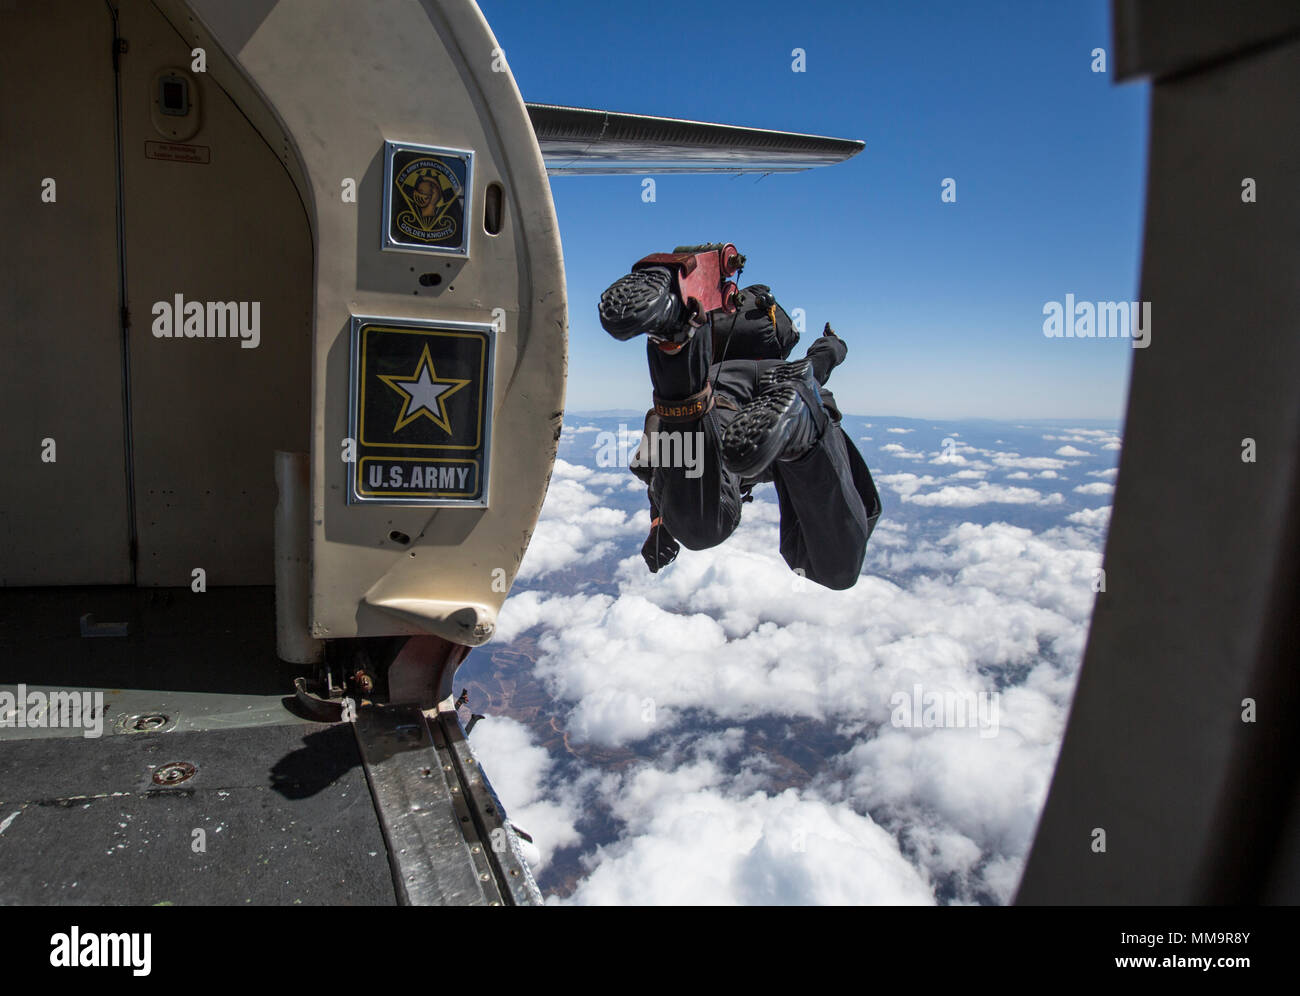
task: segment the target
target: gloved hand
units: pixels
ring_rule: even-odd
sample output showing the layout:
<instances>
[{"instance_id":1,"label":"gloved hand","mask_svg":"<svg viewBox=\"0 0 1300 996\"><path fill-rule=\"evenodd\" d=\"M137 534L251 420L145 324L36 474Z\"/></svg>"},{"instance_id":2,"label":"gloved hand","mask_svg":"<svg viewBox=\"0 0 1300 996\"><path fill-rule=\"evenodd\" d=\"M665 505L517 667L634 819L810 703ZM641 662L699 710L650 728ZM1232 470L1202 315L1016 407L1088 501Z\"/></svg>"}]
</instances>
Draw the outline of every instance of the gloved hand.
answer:
<instances>
[{"instance_id":1,"label":"gloved hand","mask_svg":"<svg viewBox=\"0 0 1300 996\"><path fill-rule=\"evenodd\" d=\"M656 518L652 523L650 533L641 550L641 554L651 573L656 573L674 561L680 549L678 542L674 539L660 519Z\"/></svg>"}]
</instances>

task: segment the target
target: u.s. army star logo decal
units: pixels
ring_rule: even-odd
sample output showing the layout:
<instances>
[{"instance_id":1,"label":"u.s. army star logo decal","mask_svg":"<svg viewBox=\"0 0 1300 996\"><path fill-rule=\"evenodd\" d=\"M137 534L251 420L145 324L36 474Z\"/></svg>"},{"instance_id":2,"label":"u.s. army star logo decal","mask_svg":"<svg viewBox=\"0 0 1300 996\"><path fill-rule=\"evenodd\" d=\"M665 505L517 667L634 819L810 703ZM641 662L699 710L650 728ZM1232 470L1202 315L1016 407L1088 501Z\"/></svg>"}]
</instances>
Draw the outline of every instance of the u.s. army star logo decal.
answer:
<instances>
[{"instance_id":1,"label":"u.s. army star logo decal","mask_svg":"<svg viewBox=\"0 0 1300 996\"><path fill-rule=\"evenodd\" d=\"M397 432L421 416L425 416L450 435L452 431L446 407L446 400L471 381L464 379L438 377L430 356L429 347L425 345L415 371L409 378L390 375L378 375L380 380L405 398L393 431Z\"/></svg>"}]
</instances>

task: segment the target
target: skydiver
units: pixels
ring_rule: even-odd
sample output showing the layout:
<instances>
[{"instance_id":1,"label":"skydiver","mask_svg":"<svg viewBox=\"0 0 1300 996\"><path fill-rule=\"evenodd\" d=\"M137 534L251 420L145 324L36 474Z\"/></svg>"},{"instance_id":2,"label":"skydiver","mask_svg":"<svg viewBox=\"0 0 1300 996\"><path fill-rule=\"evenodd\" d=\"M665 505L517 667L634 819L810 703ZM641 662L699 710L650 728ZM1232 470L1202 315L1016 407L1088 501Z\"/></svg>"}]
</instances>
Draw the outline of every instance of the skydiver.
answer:
<instances>
[{"instance_id":1,"label":"skydiver","mask_svg":"<svg viewBox=\"0 0 1300 996\"><path fill-rule=\"evenodd\" d=\"M740 292L735 314L713 311L703 325L694 327L676 289L676 276L669 268L652 266L634 270L611 285L601 297L598 311L603 328L620 341L647 334L647 356L655 406L647 415L642 443L629 468L649 487L651 529L641 553L652 573L674 561L681 544L696 551L719 545L734 532L754 484L774 482L780 510L779 548L784 560L797 574L838 591L852 587L860 574L868 539L881 512L879 497L864 460L840 427L841 415L825 385L833 368L844 360L848 347L828 323L801 360L786 362L799 334L765 285L753 285ZM657 458L650 443L665 424L675 431L701 433L702 464L690 468Z\"/></svg>"}]
</instances>

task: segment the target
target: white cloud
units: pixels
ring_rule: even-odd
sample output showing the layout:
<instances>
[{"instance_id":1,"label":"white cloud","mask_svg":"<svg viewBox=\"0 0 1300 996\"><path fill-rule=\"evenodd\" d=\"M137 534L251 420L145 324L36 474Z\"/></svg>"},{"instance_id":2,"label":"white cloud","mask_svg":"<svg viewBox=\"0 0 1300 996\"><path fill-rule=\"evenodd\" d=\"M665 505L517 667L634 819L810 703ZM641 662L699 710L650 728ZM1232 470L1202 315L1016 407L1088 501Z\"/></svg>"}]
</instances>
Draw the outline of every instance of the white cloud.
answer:
<instances>
[{"instance_id":1,"label":"white cloud","mask_svg":"<svg viewBox=\"0 0 1300 996\"><path fill-rule=\"evenodd\" d=\"M933 458L928 462L938 465L947 465L962 466L985 471L993 469L993 465L981 460L969 460L964 452L977 452L974 447L958 446L944 451L936 451L931 454Z\"/></svg>"},{"instance_id":2,"label":"white cloud","mask_svg":"<svg viewBox=\"0 0 1300 996\"><path fill-rule=\"evenodd\" d=\"M1101 495L1108 496L1112 494L1114 490L1114 486L1110 483L1098 481L1077 486L1073 489L1076 493L1087 495Z\"/></svg>"},{"instance_id":3,"label":"white cloud","mask_svg":"<svg viewBox=\"0 0 1300 996\"><path fill-rule=\"evenodd\" d=\"M920 452L910 451L900 444L894 443L890 443L879 448L882 453L888 453L899 459L918 460L924 459L924 454Z\"/></svg>"},{"instance_id":4,"label":"white cloud","mask_svg":"<svg viewBox=\"0 0 1300 996\"><path fill-rule=\"evenodd\" d=\"M616 843L587 855L591 870L573 898L580 902L621 902L638 890L642 902L926 902L930 883L942 879L961 901L1010 899L1051 769L1092 604L1091 577L1101 558L1083 537L1067 529L1041 534L1003 524L962 524L938 540L877 546L878 570L915 576L905 587L868 575L848 592L792 592L790 572L773 554L775 510L771 508L737 538L733 553L684 551L677 564L653 578L628 560L619 570L619 595L547 596L532 591L510 598L501 617L500 640L540 625L538 671L561 707L556 717L573 743L617 744L679 729L687 710L739 722L759 716L802 716L848 724L862 741L836 763L843 778L773 795L754 771L725 777L717 761L661 770L641 766L604 787L606 801L625 826ZM1010 665L1031 667L1023 682L1002 690L999 734L986 740L971 730L896 730L889 726L891 695L918 682L964 694L996 690L990 677ZM803 853L790 847L791 835L802 827L809 845ZM911 875L898 862L904 852L924 874ZM645 722L644 701L654 702L653 724ZM843 875L843 862L853 860L858 876ZM1051 648L1057 663L1041 658L1041 647Z\"/></svg>"},{"instance_id":5,"label":"white cloud","mask_svg":"<svg viewBox=\"0 0 1300 996\"><path fill-rule=\"evenodd\" d=\"M1077 538L1066 543L1003 524L957 526L938 542L925 541L877 551L879 570L919 570L917 580L906 589L868 573L849 591L833 592L795 578L775 554L775 531L743 522L731 551L683 551L674 566L650 576L637 556L619 565L619 594L548 596L529 591L509 598L499 618L497 639L503 643L539 624L537 673L559 700L570 704L566 727L573 738L613 745L634 741L678 724L683 709L703 709L729 720L763 714L887 720L889 694L919 674L945 674L948 686L984 687L976 663L990 666L1034 658L1041 644L1067 638L1068 647L1081 645L1082 627L1091 609L1091 571L1100 558ZM654 702L653 723L646 724L643 705Z\"/></svg>"},{"instance_id":6,"label":"white cloud","mask_svg":"<svg viewBox=\"0 0 1300 996\"><path fill-rule=\"evenodd\" d=\"M1110 468L1108 469L1088 472L1088 476L1093 476L1114 481L1117 477L1118 472L1117 468Z\"/></svg>"},{"instance_id":7,"label":"white cloud","mask_svg":"<svg viewBox=\"0 0 1300 996\"><path fill-rule=\"evenodd\" d=\"M1003 523L964 523L929 537L886 515L872 537L864 575L850 591L832 592L795 578L777 554L778 511L765 485L725 547L682 553L671 567L651 576L635 554L617 565L610 594L522 592L508 599L498 620L498 645L528 633L535 642L535 674L550 692L553 721L576 748L652 742L656 759L592 773L582 784L558 784L541 759L544 752L497 718L477 726L474 742L512 815L535 835L546 857L576 839L574 814L599 804L617 826L615 842L587 850L574 902L715 903L935 902L936 893L959 902L1008 901L1014 890L1054 762L1093 603L1091 584L1107 509L1077 511L1067 518L1083 527L1035 531ZM795 791L773 781L760 752L745 752L743 726L700 736L712 723L743 724L760 717L827 724L857 742L818 777ZM581 562L622 532L641 532L642 522L591 522L601 502L583 483L598 476L559 461L538 533L545 547L569 543L566 564ZM918 683L959 694L1000 693L998 734L985 739L970 729L894 729L890 724L891 696ZM909 504L961 507L1010 499L1011 503L1060 505L1064 497L1003 485L956 486L930 475L899 473L876 477ZM545 563L564 559L552 548Z\"/></svg>"},{"instance_id":8,"label":"white cloud","mask_svg":"<svg viewBox=\"0 0 1300 996\"><path fill-rule=\"evenodd\" d=\"M966 508L984 504L1014 504L1053 505L1063 502L1063 497L1060 493L1044 494L1035 489L992 484L982 481L974 486L947 486L936 491L902 498L917 505Z\"/></svg>"},{"instance_id":9,"label":"white cloud","mask_svg":"<svg viewBox=\"0 0 1300 996\"><path fill-rule=\"evenodd\" d=\"M1111 512L1111 506L1105 506L1097 508L1081 510L1071 514L1066 517L1069 522L1091 528L1102 529L1108 525Z\"/></svg>"},{"instance_id":10,"label":"white cloud","mask_svg":"<svg viewBox=\"0 0 1300 996\"><path fill-rule=\"evenodd\" d=\"M910 472L878 476L877 480L898 493L903 502L924 506L953 507L964 508L987 504L1054 505L1064 501L1060 493L1046 494L1032 488L997 485L981 480L974 485L947 485L935 491L921 492L921 488L943 483L941 479L928 475L919 476Z\"/></svg>"},{"instance_id":11,"label":"white cloud","mask_svg":"<svg viewBox=\"0 0 1300 996\"><path fill-rule=\"evenodd\" d=\"M1087 437L1095 439L1103 439L1114 438L1114 434L1111 430L1074 428L1065 431L1079 437Z\"/></svg>"},{"instance_id":12,"label":"white cloud","mask_svg":"<svg viewBox=\"0 0 1300 996\"><path fill-rule=\"evenodd\" d=\"M599 485L621 483L627 475L596 471L557 458L537 526L518 572L519 579L541 578L554 571L599 559L610 551L612 538L629 531L636 531L641 527L628 521L626 512L601 505L602 498L584 486L584 482Z\"/></svg>"},{"instance_id":13,"label":"white cloud","mask_svg":"<svg viewBox=\"0 0 1300 996\"><path fill-rule=\"evenodd\" d=\"M913 432L915 430L908 428L904 428L892 427L885 430L890 433L904 434Z\"/></svg>"},{"instance_id":14,"label":"white cloud","mask_svg":"<svg viewBox=\"0 0 1300 996\"><path fill-rule=\"evenodd\" d=\"M1092 456L1091 452L1082 450L1070 445L1064 445L1055 450L1056 455L1067 457L1088 457Z\"/></svg>"},{"instance_id":15,"label":"white cloud","mask_svg":"<svg viewBox=\"0 0 1300 996\"><path fill-rule=\"evenodd\" d=\"M508 717L488 717L475 725L472 742L473 751L490 778L511 822L527 831L541 855L541 861L533 870L540 871L548 865L556 849L580 843L580 836L576 828L577 812L573 800L544 799L543 795L570 795L563 787L552 784L553 759L547 751L534 743L527 727Z\"/></svg>"},{"instance_id":16,"label":"white cloud","mask_svg":"<svg viewBox=\"0 0 1300 996\"><path fill-rule=\"evenodd\" d=\"M597 487L610 488L625 484L630 477L638 486L643 488L646 486L627 470L611 471L597 472L583 482L589 487Z\"/></svg>"},{"instance_id":17,"label":"white cloud","mask_svg":"<svg viewBox=\"0 0 1300 996\"><path fill-rule=\"evenodd\" d=\"M1058 440L1064 442L1082 442L1096 445L1101 444L1103 449L1119 449L1121 445L1121 437L1110 430L1096 429L1075 429L1067 430L1069 435L1054 436L1046 435L1042 437L1047 440Z\"/></svg>"},{"instance_id":18,"label":"white cloud","mask_svg":"<svg viewBox=\"0 0 1300 996\"><path fill-rule=\"evenodd\" d=\"M1067 435L1053 435L1047 434L1042 436L1043 440L1071 443L1075 442L1095 445L1107 442L1119 442L1119 437L1109 430L1087 430L1078 429L1069 431Z\"/></svg>"},{"instance_id":19,"label":"white cloud","mask_svg":"<svg viewBox=\"0 0 1300 996\"><path fill-rule=\"evenodd\" d=\"M627 828L616 844L599 849L592 859L593 868L571 898L572 903L607 905L915 905L935 902L925 878L902 854L895 836L855 810L790 790L773 795L760 791L740 793L728 789L731 779L714 760L703 760L668 771L641 764L609 790L613 813Z\"/></svg>"},{"instance_id":20,"label":"white cloud","mask_svg":"<svg viewBox=\"0 0 1300 996\"><path fill-rule=\"evenodd\" d=\"M578 436L598 433L603 431L600 427L593 425L584 425L580 426L564 425L561 430L561 435L560 440L561 444L572 444L576 443Z\"/></svg>"},{"instance_id":21,"label":"white cloud","mask_svg":"<svg viewBox=\"0 0 1300 996\"><path fill-rule=\"evenodd\" d=\"M954 729L927 730L889 729L851 749L840 761L848 780L848 797L912 845L918 861L933 877L955 876L959 897L986 895L1003 904L1012 900L1022 856L1027 852L1052 772L1070 688L1049 674L1042 688L1019 687L1003 697L1015 696L1025 721L1023 729L1003 729L997 737L982 739ZM1010 865L991 876L979 872L980 861Z\"/></svg>"},{"instance_id":22,"label":"white cloud","mask_svg":"<svg viewBox=\"0 0 1300 996\"><path fill-rule=\"evenodd\" d=\"M908 496L915 494L922 487L941 483L943 479L929 475L920 476L909 472L903 472L894 474L876 475L875 480L889 487L903 496L905 501Z\"/></svg>"},{"instance_id":23,"label":"white cloud","mask_svg":"<svg viewBox=\"0 0 1300 996\"><path fill-rule=\"evenodd\" d=\"M1072 465L1071 462L1051 457L1023 457L1016 453L993 453L992 458L993 462L997 467L1031 470L1059 470Z\"/></svg>"}]
</instances>

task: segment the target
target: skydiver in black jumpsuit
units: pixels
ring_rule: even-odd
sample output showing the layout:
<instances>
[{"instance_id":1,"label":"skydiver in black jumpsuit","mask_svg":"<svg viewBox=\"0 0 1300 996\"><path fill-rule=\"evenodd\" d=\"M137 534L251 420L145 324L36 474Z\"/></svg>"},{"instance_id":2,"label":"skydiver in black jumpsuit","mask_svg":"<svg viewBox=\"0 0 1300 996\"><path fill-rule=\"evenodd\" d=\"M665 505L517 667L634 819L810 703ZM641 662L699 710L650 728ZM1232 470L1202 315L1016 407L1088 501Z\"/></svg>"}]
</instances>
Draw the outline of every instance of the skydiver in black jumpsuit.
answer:
<instances>
[{"instance_id":1,"label":"skydiver in black jumpsuit","mask_svg":"<svg viewBox=\"0 0 1300 996\"><path fill-rule=\"evenodd\" d=\"M860 575L868 539L881 512L879 497L864 460L840 427L841 413L823 386L848 349L828 325L799 361L784 361L797 338L786 316L761 284L744 289L736 316L716 312L709 323L692 331L668 270L647 267L620 279L601 296L601 324L619 340L644 332L648 335L647 355L656 408L647 415L645 436L630 469L648 484L653 526L641 553L654 573L676 558L679 543L697 551L726 541L740 521L741 507L755 483L774 482L780 509L780 552L791 569L830 589L850 589ZM702 466L657 466L646 443L653 431L702 432Z\"/></svg>"}]
</instances>

